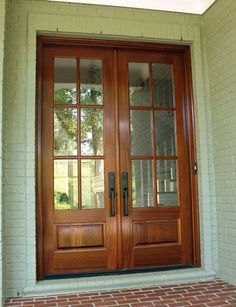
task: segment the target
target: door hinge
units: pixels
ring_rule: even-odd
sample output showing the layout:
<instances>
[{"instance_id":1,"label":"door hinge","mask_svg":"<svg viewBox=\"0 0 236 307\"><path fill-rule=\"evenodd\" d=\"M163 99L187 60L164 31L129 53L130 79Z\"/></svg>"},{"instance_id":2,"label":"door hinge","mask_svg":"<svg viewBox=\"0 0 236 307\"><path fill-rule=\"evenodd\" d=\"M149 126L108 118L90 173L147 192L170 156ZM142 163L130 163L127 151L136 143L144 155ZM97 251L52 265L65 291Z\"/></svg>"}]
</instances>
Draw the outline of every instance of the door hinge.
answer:
<instances>
[{"instance_id":1,"label":"door hinge","mask_svg":"<svg viewBox=\"0 0 236 307\"><path fill-rule=\"evenodd\" d=\"M198 165L197 161L194 161L193 166L193 171L196 176L198 173Z\"/></svg>"}]
</instances>

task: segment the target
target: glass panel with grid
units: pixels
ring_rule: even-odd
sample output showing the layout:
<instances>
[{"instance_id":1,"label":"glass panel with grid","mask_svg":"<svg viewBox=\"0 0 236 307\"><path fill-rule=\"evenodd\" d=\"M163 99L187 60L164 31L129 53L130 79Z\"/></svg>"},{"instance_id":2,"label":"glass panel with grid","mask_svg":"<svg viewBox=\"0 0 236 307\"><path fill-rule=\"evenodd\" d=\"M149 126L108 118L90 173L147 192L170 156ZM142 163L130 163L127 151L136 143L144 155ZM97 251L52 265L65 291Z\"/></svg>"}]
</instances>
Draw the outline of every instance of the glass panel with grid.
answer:
<instances>
[{"instance_id":1,"label":"glass panel with grid","mask_svg":"<svg viewBox=\"0 0 236 307\"><path fill-rule=\"evenodd\" d=\"M54 58L54 142L54 210L62 210L104 208L104 160L103 127L104 123L103 116L103 77L102 60L94 59Z\"/></svg>"},{"instance_id":2,"label":"glass panel with grid","mask_svg":"<svg viewBox=\"0 0 236 307\"><path fill-rule=\"evenodd\" d=\"M174 95L173 74L172 64L154 63L129 63L129 97L130 119L130 146L132 182L132 206L136 208L139 207L145 207L178 206L178 185L177 158L176 123L176 111Z\"/></svg>"}]
</instances>

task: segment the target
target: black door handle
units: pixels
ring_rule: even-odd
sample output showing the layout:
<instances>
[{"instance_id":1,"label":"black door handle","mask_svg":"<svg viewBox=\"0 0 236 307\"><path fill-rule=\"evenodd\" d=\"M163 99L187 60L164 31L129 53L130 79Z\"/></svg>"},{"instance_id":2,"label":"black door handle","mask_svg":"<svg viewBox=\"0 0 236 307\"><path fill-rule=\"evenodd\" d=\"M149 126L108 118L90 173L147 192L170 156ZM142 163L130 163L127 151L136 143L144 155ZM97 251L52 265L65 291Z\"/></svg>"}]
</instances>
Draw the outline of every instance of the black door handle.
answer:
<instances>
[{"instance_id":1,"label":"black door handle","mask_svg":"<svg viewBox=\"0 0 236 307\"><path fill-rule=\"evenodd\" d=\"M116 215L115 208L115 173L113 172L109 172L108 174L109 196L109 197L111 200L110 216L114 216Z\"/></svg>"},{"instance_id":2,"label":"black door handle","mask_svg":"<svg viewBox=\"0 0 236 307\"><path fill-rule=\"evenodd\" d=\"M122 172L122 179L121 177L122 185L122 196L124 200L124 209L123 214L124 216L128 216L129 212L128 194L128 173L126 172Z\"/></svg>"}]
</instances>

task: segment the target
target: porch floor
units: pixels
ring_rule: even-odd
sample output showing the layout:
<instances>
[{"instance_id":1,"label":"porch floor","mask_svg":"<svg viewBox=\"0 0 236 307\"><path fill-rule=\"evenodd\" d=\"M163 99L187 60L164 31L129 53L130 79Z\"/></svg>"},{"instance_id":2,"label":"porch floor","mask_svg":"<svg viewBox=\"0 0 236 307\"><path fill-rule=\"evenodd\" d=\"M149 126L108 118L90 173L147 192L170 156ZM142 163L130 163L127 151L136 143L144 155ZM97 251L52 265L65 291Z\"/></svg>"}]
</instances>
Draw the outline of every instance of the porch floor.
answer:
<instances>
[{"instance_id":1,"label":"porch floor","mask_svg":"<svg viewBox=\"0 0 236 307\"><path fill-rule=\"evenodd\" d=\"M173 307L182 306L191 306L195 307L212 306L236 306L236 287L229 284L219 279L213 279L215 280L204 281L200 282L153 286L145 288L135 288L95 292L86 292L75 294L59 295L35 297L19 298L9 298L6 303L5 307L9 306L14 307L23 306L32 307L49 306L47 307L60 306L68 307L71 306L89 307L102 306L120 306L124 307L147 306Z\"/></svg>"}]
</instances>

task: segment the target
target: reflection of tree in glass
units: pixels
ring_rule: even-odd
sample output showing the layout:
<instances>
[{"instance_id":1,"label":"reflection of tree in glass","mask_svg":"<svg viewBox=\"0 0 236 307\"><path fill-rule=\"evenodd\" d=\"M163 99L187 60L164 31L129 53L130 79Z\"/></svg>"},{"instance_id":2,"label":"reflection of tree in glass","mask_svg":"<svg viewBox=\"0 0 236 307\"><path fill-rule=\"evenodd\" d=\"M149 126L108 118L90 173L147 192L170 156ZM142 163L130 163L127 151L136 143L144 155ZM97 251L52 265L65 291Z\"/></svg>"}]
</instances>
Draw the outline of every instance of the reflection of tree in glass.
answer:
<instances>
[{"instance_id":1,"label":"reflection of tree in glass","mask_svg":"<svg viewBox=\"0 0 236 307\"><path fill-rule=\"evenodd\" d=\"M55 155L72 155L77 153L75 153L77 146L76 140L77 138L77 108L58 108L55 108L54 123L54 149ZM95 108L83 108L81 111L81 147L87 148L86 149L87 154L97 155L103 153L103 113L101 109ZM69 180L74 177L73 173L73 169L68 162L68 174L69 178L68 183L68 196L65 191L54 191L55 199L55 209L69 209L73 208L73 192L74 194L73 180ZM94 88L80 87L81 103L88 105L93 105L102 103L102 89L100 88L96 89ZM88 199L91 203L91 193L93 196L94 201L90 206L92 207L99 206L98 195L94 191L94 181L99 175L100 165L101 161L99 160L92 164L94 177L90 177L91 183L91 190L83 195L88 195ZM75 93L74 91L65 91L61 89L55 89L54 93L55 99L55 103L60 104L68 103L68 101L73 101ZM66 194L67 197L59 197L63 194Z\"/></svg>"},{"instance_id":2,"label":"reflection of tree in glass","mask_svg":"<svg viewBox=\"0 0 236 307\"><path fill-rule=\"evenodd\" d=\"M55 132L54 139L54 151L56 155L60 155L73 154L77 147L76 142L77 120L77 114L75 108L55 108L54 125ZM60 89L54 89L54 96L56 104L63 104L75 102L76 89L59 88Z\"/></svg>"},{"instance_id":3,"label":"reflection of tree in glass","mask_svg":"<svg viewBox=\"0 0 236 307\"><path fill-rule=\"evenodd\" d=\"M77 146L76 142L77 134L77 110L74 108L61 108L57 107L59 108L55 108L54 119L54 155L69 155L76 154L76 150ZM77 202L74 198L74 191L73 180L74 176L73 165L72 163L67 163L68 184L68 188L67 192L61 189L59 190L55 190L54 193L55 209L70 209L76 206ZM57 89L54 89L54 98L55 104L70 104L75 103L76 99L76 89L61 88ZM62 177L62 182L64 180ZM60 185L63 186L63 184Z\"/></svg>"},{"instance_id":4,"label":"reflection of tree in glass","mask_svg":"<svg viewBox=\"0 0 236 307\"><path fill-rule=\"evenodd\" d=\"M102 88L100 85L95 87L96 86L81 86L80 89L80 102L81 104L92 105L101 105L103 101L103 97Z\"/></svg>"},{"instance_id":5,"label":"reflection of tree in glass","mask_svg":"<svg viewBox=\"0 0 236 307\"><path fill-rule=\"evenodd\" d=\"M99 109L95 109L93 108L91 109L87 108L81 110L81 148L82 154L87 154L98 155L103 153L103 110Z\"/></svg>"},{"instance_id":6,"label":"reflection of tree in glass","mask_svg":"<svg viewBox=\"0 0 236 307\"><path fill-rule=\"evenodd\" d=\"M54 149L55 155L69 155L76 154L76 150L77 146L76 142L77 128L77 110L74 108L57 108L55 109L54 120Z\"/></svg>"},{"instance_id":7,"label":"reflection of tree in glass","mask_svg":"<svg viewBox=\"0 0 236 307\"><path fill-rule=\"evenodd\" d=\"M60 88L56 89L55 87L54 92L54 103L57 104L72 104L76 103L76 88Z\"/></svg>"},{"instance_id":8,"label":"reflection of tree in glass","mask_svg":"<svg viewBox=\"0 0 236 307\"><path fill-rule=\"evenodd\" d=\"M92 155L97 155L102 148L98 148L103 144L100 144L103 136L103 116L102 112L98 109L94 108L88 108L82 109L81 116L82 123L81 126L81 142L85 147L85 151L94 154ZM100 87L96 89L94 88L80 87L81 97L81 103L87 105L95 105L97 101L102 101L102 90ZM86 147L88 147L88 150L86 150Z\"/></svg>"},{"instance_id":9,"label":"reflection of tree in glass","mask_svg":"<svg viewBox=\"0 0 236 307\"><path fill-rule=\"evenodd\" d=\"M103 110L96 108L83 108L81 111L81 143L82 153L90 155L91 154L95 156L103 153ZM83 194L83 202L86 206L91 207L100 207L101 203L100 198L103 197L103 193L99 192L96 193L94 190L94 184L98 181L97 179L101 177L100 171L101 161L103 160L96 160L96 163L90 163L91 172L89 173L94 175L90 179L91 184L86 187L90 187L90 190ZM88 105L92 105L101 104L103 99L102 94L102 87L87 87L85 86L80 88L81 104Z\"/></svg>"}]
</instances>

